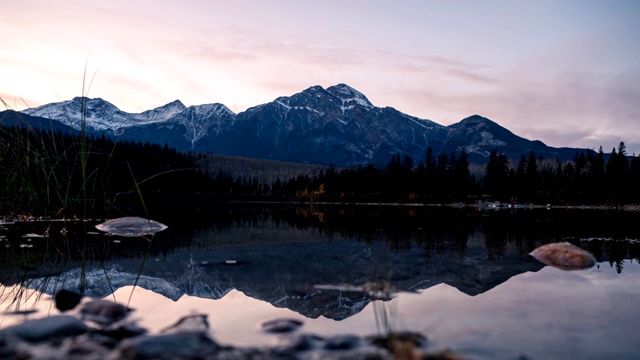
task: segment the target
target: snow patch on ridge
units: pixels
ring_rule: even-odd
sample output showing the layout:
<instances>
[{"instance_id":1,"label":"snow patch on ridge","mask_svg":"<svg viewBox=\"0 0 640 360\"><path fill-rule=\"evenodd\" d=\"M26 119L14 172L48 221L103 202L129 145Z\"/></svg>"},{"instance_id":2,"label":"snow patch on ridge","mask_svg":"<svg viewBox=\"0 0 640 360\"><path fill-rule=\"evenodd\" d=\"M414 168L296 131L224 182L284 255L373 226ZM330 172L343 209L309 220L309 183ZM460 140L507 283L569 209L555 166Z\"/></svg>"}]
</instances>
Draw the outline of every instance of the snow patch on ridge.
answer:
<instances>
[{"instance_id":1,"label":"snow patch on ridge","mask_svg":"<svg viewBox=\"0 0 640 360\"><path fill-rule=\"evenodd\" d=\"M106 130L115 130L128 127L144 125L166 121L180 113L187 108L178 100L154 109L148 110L141 113L129 113L122 111L112 104L100 98L87 98L77 97L73 99L57 103L46 104L41 106L21 111L26 114L55 120L79 130L81 128L83 119L86 120L87 126L99 131Z\"/></svg>"},{"instance_id":2,"label":"snow patch on ridge","mask_svg":"<svg viewBox=\"0 0 640 360\"><path fill-rule=\"evenodd\" d=\"M345 84L340 84L327 88L327 91L342 100L343 111L346 110L352 109L355 105L359 105L367 109L370 109L374 107L364 94L349 86Z\"/></svg>"}]
</instances>

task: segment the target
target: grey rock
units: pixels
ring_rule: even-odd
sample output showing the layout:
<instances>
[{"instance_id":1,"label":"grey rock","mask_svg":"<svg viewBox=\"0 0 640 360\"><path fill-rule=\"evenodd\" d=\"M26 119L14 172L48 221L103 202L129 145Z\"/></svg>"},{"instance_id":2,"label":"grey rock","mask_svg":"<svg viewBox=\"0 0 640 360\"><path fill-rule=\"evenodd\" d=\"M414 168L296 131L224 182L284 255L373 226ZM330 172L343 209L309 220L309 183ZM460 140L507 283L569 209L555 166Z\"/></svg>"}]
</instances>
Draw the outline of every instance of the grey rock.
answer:
<instances>
[{"instance_id":1,"label":"grey rock","mask_svg":"<svg viewBox=\"0 0 640 360\"><path fill-rule=\"evenodd\" d=\"M288 336L281 338L280 343L273 351L280 357L289 357L297 355L301 353L317 350L323 339L317 335L311 334L300 334L298 335Z\"/></svg>"},{"instance_id":2,"label":"grey rock","mask_svg":"<svg viewBox=\"0 0 640 360\"><path fill-rule=\"evenodd\" d=\"M168 327L162 330L161 333L169 333L192 332L205 332L209 330L208 316L205 314L194 314L185 316L178 320L175 324Z\"/></svg>"},{"instance_id":3,"label":"grey rock","mask_svg":"<svg viewBox=\"0 0 640 360\"><path fill-rule=\"evenodd\" d=\"M276 319L268 321L262 324L262 328L265 332L274 333L286 333L291 332L296 330L303 325L303 322L295 319L289 319L284 318L280 319Z\"/></svg>"},{"instance_id":4,"label":"grey rock","mask_svg":"<svg viewBox=\"0 0 640 360\"><path fill-rule=\"evenodd\" d=\"M324 348L328 350L349 350L357 348L362 344L360 338L354 335L340 335L327 339L325 343Z\"/></svg>"},{"instance_id":5,"label":"grey rock","mask_svg":"<svg viewBox=\"0 0 640 360\"><path fill-rule=\"evenodd\" d=\"M56 292L54 296L55 304L56 308L62 312L74 309L78 305L82 299L82 295L76 292L65 289L63 289Z\"/></svg>"},{"instance_id":6,"label":"grey rock","mask_svg":"<svg viewBox=\"0 0 640 360\"><path fill-rule=\"evenodd\" d=\"M9 327L1 332L7 335L14 336L26 341L33 342L43 341L52 338L62 338L86 333L89 329L85 323L74 317L66 315L57 315L38 319L28 320L20 324Z\"/></svg>"},{"instance_id":7,"label":"grey rock","mask_svg":"<svg viewBox=\"0 0 640 360\"><path fill-rule=\"evenodd\" d=\"M178 333L157 335L153 336L146 335L124 340L118 345L117 350L121 358L126 359L200 359L215 355L220 349L219 345L205 333L201 332L180 332Z\"/></svg>"},{"instance_id":8,"label":"grey rock","mask_svg":"<svg viewBox=\"0 0 640 360\"><path fill-rule=\"evenodd\" d=\"M124 319L133 310L121 304L106 300L92 300L82 305L80 312L83 319L86 319L102 325L109 325Z\"/></svg>"}]
</instances>

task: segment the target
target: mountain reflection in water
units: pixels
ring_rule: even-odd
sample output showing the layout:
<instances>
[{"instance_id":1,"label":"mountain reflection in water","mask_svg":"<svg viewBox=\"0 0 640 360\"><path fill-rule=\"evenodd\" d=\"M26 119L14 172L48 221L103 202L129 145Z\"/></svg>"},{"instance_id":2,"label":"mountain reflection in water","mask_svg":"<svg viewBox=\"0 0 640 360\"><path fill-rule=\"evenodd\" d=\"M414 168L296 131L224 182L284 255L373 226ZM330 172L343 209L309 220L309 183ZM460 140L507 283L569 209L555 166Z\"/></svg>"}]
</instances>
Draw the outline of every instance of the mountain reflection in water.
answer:
<instances>
[{"instance_id":1,"label":"mountain reflection in water","mask_svg":"<svg viewBox=\"0 0 640 360\"><path fill-rule=\"evenodd\" d=\"M30 228L0 230L2 264L2 281L6 286L22 285L50 294L61 288L80 290L90 297L107 297L112 293L122 303L130 300L142 325L156 329L169 325L191 310L210 314L213 336L222 342L241 345L272 344L276 339L259 331L259 324L275 317L293 317L304 321L303 331L321 334L350 333L368 335L376 332L375 306L391 307L396 315L394 328L425 332L434 348L448 348L480 358L515 358L523 354L535 358L563 358L576 352L588 355L640 354L631 334L640 312L630 299L638 299L638 237L637 213L527 211L479 213L462 209L437 208L373 207L257 208L234 207L199 213L197 217L153 217L170 226L166 231L156 235L151 243L83 232L66 223L67 239L32 237L28 243L19 233L39 234L36 223ZM527 259L523 256L539 245L559 241L570 241L594 253L599 267L567 273ZM316 289L315 284L359 284L388 281L401 292L388 302L373 301L367 294ZM69 244L73 235L81 239L86 253ZM50 234L58 234L61 223L46 224ZM11 292L5 288L3 307L10 307ZM3 317L2 328L12 320Z\"/></svg>"},{"instance_id":2,"label":"mountain reflection in water","mask_svg":"<svg viewBox=\"0 0 640 360\"><path fill-rule=\"evenodd\" d=\"M475 359L514 359L524 357L533 359L608 358L624 359L638 357L640 349L635 332L640 312L637 307L640 290L636 285L640 280L640 264L628 263L623 273L619 274L608 263L601 263L592 269L568 272L546 266L537 272L525 272L482 294L470 296L446 284L441 283L415 293L401 293L395 298L386 302L378 300L368 304L357 314L341 321L335 321L325 317L310 319L290 309L277 307L267 302L255 299L237 290L230 290L223 298L215 300L186 295L175 301L141 287L123 287L107 298L125 303L133 291L130 306L135 309L134 316L144 328L157 332L189 313L207 313L212 326L211 335L221 343L237 346L273 346L278 343L278 336L261 331L259 324L277 318L292 318L304 322L300 331L325 336L339 334L372 335L381 330L375 320L381 306L392 315L388 325L391 330L408 330L422 332L428 336L430 351L453 350L460 355ZM44 298L36 305L45 313L56 313L52 302ZM19 321L21 317L5 317L0 327L5 327ZM3 289L3 293L10 293L10 289Z\"/></svg>"}]
</instances>

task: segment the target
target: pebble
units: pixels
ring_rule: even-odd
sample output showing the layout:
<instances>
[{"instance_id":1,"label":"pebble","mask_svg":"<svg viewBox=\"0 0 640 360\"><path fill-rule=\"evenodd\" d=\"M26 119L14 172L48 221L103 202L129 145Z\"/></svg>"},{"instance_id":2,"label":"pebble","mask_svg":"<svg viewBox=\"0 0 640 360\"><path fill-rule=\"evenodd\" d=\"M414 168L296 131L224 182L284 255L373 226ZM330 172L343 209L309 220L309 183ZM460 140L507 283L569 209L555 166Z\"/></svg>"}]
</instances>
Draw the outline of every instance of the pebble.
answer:
<instances>
[{"instance_id":1,"label":"pebble","mask_svg":"<svg viewBox=\"0 0 640 360\"><path fill-rule=\"evenodd\" d=\"M326 340L324 348L328 350L349 350L357 348L360 345L361 341L359 337L352 335L338 335L340 336L335 336Z\"/></svg>"},{"instance_id":2,"label":"pebble","mask_svg":"<svg viewBox=\"0 0 640 360\"><path fill-rule=\"evenodd\" d=\"M400 343L415 347L422 347L426 346L427 342L427 338L423 335L419 333L409 332L399 332L383 335L378 335L367 337L367 340L372 344L389 350L393 350L395 344Z\"/></svg>"},{"instance_id":3,"label":"pebble","mask_svg":"<svg viewBox=\"0 0 640 360\"><path fill-rule=\"evenodd\" d=\"M205 314L191 314L183 317L179 320L173 325L169 327L162 330L161 333L168 333L191 332L205 332L209 330L208 316Z\"/></svg>"},{"instance_id":4,"label":"pebble","mask_svg":"<svg viewBox=\"0 0 640 360\"><path fill-rule=\"evenodd\" d=\"M97 331L97 333L101 334L113 339L120 340L127 338L134 337L140 335L146 334L147 330L141 327L134 321L118 323L105 327Z\"/></svg>"},{"instance_id":5,"label":"pebble","mask_svg":"<svg viewBox=\"0 0 640 360\"><path fill-rule=\"evenodd\" d=\"M280 344L273 347L236 347L219 345L211 336L207 316L203 314L191 314L182 318L159 334L149 334L130 320L96 328L89 327L81 320L69 315L59 315L33 320L27 320L21 324L12 326L0 331L0 359L22 358L27 359L80 359L84 360L99 359L117 360L122 359L258 359L327 359L331 360L344 359L396 359L401 348L403 358L440 359L457 359L453 353L425 353L426 338L418 333L398 333L363 338L347 334L324 338L313 334L304 334L289 332L273 332ZM283 318L264 323L297 329L303 323L299 320Z\"/></svg>"},{"instance_id":6,"label":"pebble","mask_svg":"<svg viewBox=\"0 0 640 360\"><path fill-rule=\"evenodd\" d=\"M220 350L220 346L205 333L201 332L179 332L181 333L164 334L152 336L146 335L125 340L118 345L117 349L122 359L199 359L214 355Z\"/></svg>"},{"instance_id":7,"label":"pebble","mask_svg":"<svg viewBox=\"0 0 640 360\"><path fill-rule=\"evenodd\" d=\"M80 310L80 313L83 319L86 319L102 325L109 325L124 319L132 310L125 306L108 300L93 300L83 304Z\"/></svg>"},{"instance_id":8,"label":"pebble","mask_svg":"<svg viewBox=\"0 0 640 360\"><path fill-rule=\"evenodd\" d=\"M322 338L316 335L312 334L302 334L298 335L285 337L280 340L280 344L277 348L277 351L282 354L291 354L299 352L308 351L318 348L319 344L324 340Z\"/></svg>"},{"instance_id":9,"label":"pebble","mask_svg":"<svg viewBox=\"0 0 640 360\"><path fill-rule=\"evenodd\" d=\"M82 295L73 291L63 289L59 291L54 295L55 307L62 312L74 309L80 302L82 298Z\"/></svg>"},{"instance_id":10,"label":"pebble","mask_svg":"<svg viewBox=\"0 0 640 360\"><path fill-rule=\"evenodd\" d=\"M294 319L281 318L283 319L277 319L268 321L262 324L262 328L265 332L272 333L286 333L295 331L303 325L304 322Z\"/></svg>"}]
</instances>

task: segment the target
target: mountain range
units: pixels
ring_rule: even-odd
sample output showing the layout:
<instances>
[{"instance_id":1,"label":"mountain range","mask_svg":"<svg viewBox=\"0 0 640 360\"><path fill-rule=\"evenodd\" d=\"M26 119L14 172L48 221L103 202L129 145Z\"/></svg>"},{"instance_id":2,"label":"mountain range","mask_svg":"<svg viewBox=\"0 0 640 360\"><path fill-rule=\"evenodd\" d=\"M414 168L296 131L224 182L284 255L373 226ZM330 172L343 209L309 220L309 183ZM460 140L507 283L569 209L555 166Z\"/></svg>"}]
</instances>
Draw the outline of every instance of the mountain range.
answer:
<instances>
[{"instance_id":1,"label":"mountain range","mask_svg":"<svg viewBox=\"0 0 640 360\"><path fill-rule=\"evenodd\" d=\"M126 113L104 99L76 97L72 100L48 104L22 111L22 115L29 115L29 121L42 123L42 117L79 131L85 118L87 133L97 136L105 135L127 140L164 144L180 150L295 162L341 166L351 166L370 163L384 165L395 154L410 156L417 162L423 161L429 146L435 155L456 152L464 148L471 163L486 163L491 150L501 150L508 158L516 159L532 151L546 159L570 160L582 149L549 147L540 141L531 141L518 136L495 122L478 115L468 117L455 124L444 126L429 120L408 115L390 107L376 107L360 92L344 83L326 88L314 86L291 96L279 97L273 101L235 113L221 103L199 105L187 107L177 100L157 108L138 113Z\"/></svg>"}]
</instances>

